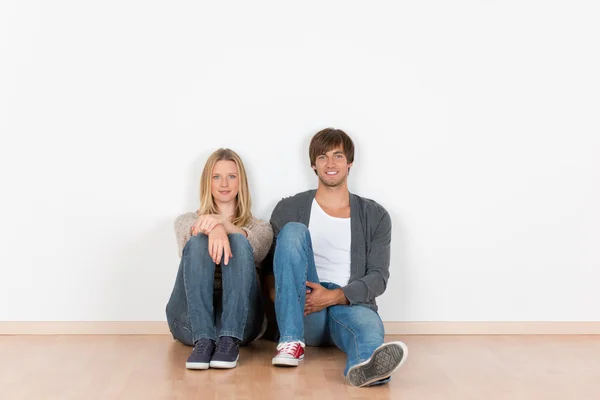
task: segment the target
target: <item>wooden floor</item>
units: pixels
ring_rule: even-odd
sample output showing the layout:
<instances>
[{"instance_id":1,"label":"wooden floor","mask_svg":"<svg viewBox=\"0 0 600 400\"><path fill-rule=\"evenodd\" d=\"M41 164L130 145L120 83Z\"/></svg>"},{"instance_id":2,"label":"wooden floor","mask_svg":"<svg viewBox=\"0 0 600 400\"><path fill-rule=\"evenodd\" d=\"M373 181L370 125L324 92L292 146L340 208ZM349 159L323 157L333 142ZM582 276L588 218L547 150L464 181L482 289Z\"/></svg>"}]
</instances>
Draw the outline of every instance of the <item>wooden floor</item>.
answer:
<instances>
[{"instance_id":1,"label":"wooden floor","mask_svg":"<svg viewBox=\"0 0 600 400\"><path fill-rule=\"evenodd\" d=\"M402 368L396 372L389 385L361 389L348 386L342 376L345 355L335 348L308 348L306 359L300 367L287 369L275 368L270 365L275 343L260 341L242 350L238 367L230 370L188 371L183 367L191 349L163 335L135 336L0 336L0 400L27 399L284 399L432 399L537 399L600 400L600 336L426 336L386 337L386 341L403 340L409 346L409 358Z\"/></svg>"}]
</instances>

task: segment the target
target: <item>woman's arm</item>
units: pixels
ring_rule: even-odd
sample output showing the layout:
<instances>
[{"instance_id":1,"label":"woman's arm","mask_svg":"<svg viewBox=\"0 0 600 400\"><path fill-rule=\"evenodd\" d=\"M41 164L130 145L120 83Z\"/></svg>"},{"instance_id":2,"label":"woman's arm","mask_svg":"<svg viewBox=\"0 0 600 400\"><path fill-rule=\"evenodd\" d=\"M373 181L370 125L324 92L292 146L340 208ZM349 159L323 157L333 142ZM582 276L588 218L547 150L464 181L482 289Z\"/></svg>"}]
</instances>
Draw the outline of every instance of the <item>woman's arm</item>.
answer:
<instances>
[{"instance_id":1,"label":"woman's arm","mask_svg":"<svg viewBox=\"0 0 600 400\"><path fill-rule=\"evenodd\" d=\"M185 213L176 218L174 225L175 233L178 246L178 254L181 259L183 249L187 243L191 236L191 228L197 218L196 213Z\"/></svg>"},{"instance_id":2,"label":"woman's arm","mask_svg":"<svg viewBox=\"0 0 600 400\"><path fill-rule=\"evenodd\" d=\"M246 231L242 228L240 228L236 226L227 219L224 219L222 224L227 234L238 233L248 237L248 235Z\"/></svg>"},{"instance_id":3,"label":"woman's arm","mask_svg":"<svg viewBox=\"0 0 600 400\"><path fill-rule=\"evenodd\" d=\"M247 237L247 233L243 229L238 227L232 223L229 219L219 214L206 214L200 215L197 211L196 216L196 221L192 225L192 235L196 232L201 232L207 235L218 225L222 225L225 230L226 234L230 234L237 233L241 234Z\"/></svg>"},{"instance_id":4,"label":"woman's arm","mask_svg":"<svg viewBox=\"0 0 600 400\"><path fill-rule=\"evenodd\" d=\"M256 263L263 261L267 254L273 241L273 232L270 222L260 220L254 218L250 224L246 227L241 228L245 233L254 253L254 259Z\"/></svg>"}]
</instances>

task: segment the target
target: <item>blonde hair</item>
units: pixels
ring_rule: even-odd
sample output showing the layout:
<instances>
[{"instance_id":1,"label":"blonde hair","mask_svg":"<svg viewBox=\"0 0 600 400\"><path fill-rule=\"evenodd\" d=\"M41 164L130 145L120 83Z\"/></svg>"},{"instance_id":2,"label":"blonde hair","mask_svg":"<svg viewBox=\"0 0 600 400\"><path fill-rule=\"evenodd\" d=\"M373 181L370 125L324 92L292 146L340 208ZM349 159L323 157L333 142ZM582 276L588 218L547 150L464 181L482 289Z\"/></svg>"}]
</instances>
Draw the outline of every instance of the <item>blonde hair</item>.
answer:
<instances>
[{"instance_id":1,"label":"blonde hair","mask_svg":"<svg viewBox=\"0 0 600 400\"><path fill-rule=\"evenodd\" d=\"M238 227L243 227L249 224L252 217L251 210L251 198L249 190L245 168L239 155L232 150L225 148L220 148L210 155L204 167L200 182L200 205L199 214L218 214L219 211L212 195L211 186L213 168L218 161L232 161L237 165L239 183L238 192L236 199L236 208L231 222Z\"/></svg>"}]
</instances>

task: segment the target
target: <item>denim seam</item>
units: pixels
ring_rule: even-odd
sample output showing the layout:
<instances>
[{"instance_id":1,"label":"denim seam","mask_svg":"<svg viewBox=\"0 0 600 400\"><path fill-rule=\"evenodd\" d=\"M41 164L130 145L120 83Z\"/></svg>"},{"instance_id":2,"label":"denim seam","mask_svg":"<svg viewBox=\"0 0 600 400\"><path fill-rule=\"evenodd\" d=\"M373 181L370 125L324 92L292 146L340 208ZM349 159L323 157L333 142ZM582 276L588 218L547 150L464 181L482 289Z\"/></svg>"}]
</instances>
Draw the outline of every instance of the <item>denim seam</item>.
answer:
<instances>
[{"instance_id":1,"label":"denim seam","mask_svg":"<svg viewBox=\"0 0 600 400\"><path fill-rule=\"evenodd\" d=\"M213 340L217 339L216 338L216 331L214 335L206 334L198 334L193 331L193 326L192 328L190 324L192 340L194 342L202 338L207 338ZM184 265L183 268L183 273L184 289L187 293L187 287L189 287L188 280L188 275L186 272L186 262L187 261L183 260ZM188 315L190 315L189 310L190 305L188 301ZM190 323L191 321L191 316L190 318ZM209 331L211 330L209 326ZM214 314L214 309L213 312Z\"/></svg>"},{"instance_id":2,"label":"denim seam","mask_svg":"<svg viewBox=\"0 0 600 400\"><path fill-rule=\"evenodd\" d=\"M310 246L310 234L305 225L304 227L306 230L305 235L300 246L293 249L294 253L297 250L300 261L304 266L303 271L299 274L296 272L290 274L289 278L294 280L293 287L296 291L296 306L303 308L299 313L303 314L304 304L301 304L301 299L304 292L305 295L309 261L307 258L307 254L312 246ZM275 281L276 299L282 297L282 285L278 284L282 278L275 267L282 248L281 246L276 246L273 262L273 270L275 277ZM279 342L290 341L300 341L304 343L304 325L302 320L298 331L293 333L298 336L289 335L281 336L279 338ZM281 239L282 232L286 231L287 223L279 234L277 239ZM304 280L300 282L295 281L296 277ZM278 302L276 301L275 308L277 309ZM307 243L310 247L307 249Z\"/></svg>"},{"instance_id":3,"label":"denim seam","mask_svg":"<svg viewBox=\"0 0 600 400\"><path fill-rule=\"evenodd\" d=\"M216 342L217 341L217 337L215 336L213 336L202 334L197 335L199 336L193 337L193 341L194 343L201 339L209 339Z\"/></svg>"},{"instance_id":4,"label":"denim seam","mask_svg":"<svg viewBox=\"0 0 600 400\"><path fill-rule=\"evenodd\" d=\"M243 319L242 317L243 325L242 323L241 333L233 331L227 330L222 330L219 334L219 336L231 336L243 341L249 310L250 305L249 304L244 308ZM249 242L245 237L243 246L246 246L246 250L252 255L251 259L254 260L252 247ZM252 288L253 283L253 276L251 275L250 279L248 279L247 289L246 293L250 293ZM252 272L251 270L250 274L255 274L256 269L254 264L252 261L251 266ZM244 268L243 264L240 268ZM244 271L241 272L244 274Z\"/></svg>"},{"instance_id":5,"label":"denim seam","mask_svg":"<svg viewBox=\"0 0 600 400\"><path fill-rule=\"evenodd\" d=\"M300 302L302 296L302 292L306 292L306 285L308 274L308 269L309 265L308 260L305 265L304 272L304 279L302 283L300 285L298 293L298 301ZM305 301L306 303L306 298Z\"/></svg>"},{"instance_id":6,"label":"denim seam","mask_svg":"<svg viewBox=\"0 0 600 400\"><path fill-rule=\"evenodd\" d=\"M303 284L301 284L299 289L298 296L298 303L301 303L302 293L306 293L306 285L308 274L309 263L307 259L304 270L304 279ZM302 329L301 330L301 337L300 341L304 344L306 339L305 336L305 326L303 318L302 317L301 325ZM302 315L304 312L304 306L306 302L306 297L304 302L305 303L301 305L302 307Z\"/></svg>"},{"instance_id":7,"label":"denim seam","mask_svg":"<svg viewBox=\"0 0 600 400\"><path fill-rule=\"evenodd\" d=\"M187 294L187 287L189 287L186 271L185 264L185 258L181 261L184 263L183 268L183 274L184 289ZM194 343L199 339L194 333L192 329L191 329L190 330L193 344ZM189 311L189 303L188 306L188 315L190 314ZM183 257L187 257L187 254L184 254ZM190 329L191 327L191 325L190 324Z\"/></svg>"},{"instance_id":8,"label":"denim seam","mask_svg":"<svg viewBox=\"0 0 600 400\"><path fill-rule=\"evenodd\" d=\"M185 324L184 324L178 320L177 319L173 319L173 321L171 325L171 327L175 327L173 326L178 325L180 326L191 334L192 332L191 327Z\"/></svg>"},{"instance_id":9,"label":"denim seam","mask_svg":"<svg viewBox=\"0 0 600 400\"><path fill-rule=\"evenodd\" d=\"M340 321L332 315L329 312L329 315L335 322L339 324L351 333L354 339L355 346L356 350L356 354L358 361L358 363L362 362L361 357L360 359L360 354L358 346L358 341L356 336L354 332L349 327L345 325Z\"/></svg>"},{"instance_id":10,"label":"denim seam","mask_svg":"<svg viewBox=\"0 0 600 400\"><path fill-rule=\"evenodd\" d=\"M282 336L281 338L280 336L278 343L289 342L300 342L305 343L304 340L305 339L295 337L293 336Z\"/></svg>"},{"instance_id":11,"label":"denim seam","mask_svg":"<svg viewBox=\"0 0 600 400\"><path fill-rule=\"evenodd\" d=\"M243 335L239 335L239 333L238 332L230 331L221 331L219 335L219 337L222 337L227 336L235 338L241 341L243 340Z\"/></svg>"},{"instance_id":12,"label":"denim seam","mask_svg":"<svg viewBox=\"0 0 600 400\"><path fill-rule=\"evenodd\" d=\"M243 321L240 337L238 339L242 341L245 333L246 327L246 323L248 318L249 308L251 306L249 298L248 303L244 308ZM253 280L255 272L255 267L253 263L250 264L251 271L249 272L250 276L247 282L246 293L251 293L252 290ZM250 245L249 241L245 240L250 250L252 253L252 249ZM253 255L251 258L253 262Z\"/></svg>"},{"instance_id":13,"label":"denim seam","mask_svg":"<svg viewBox=\"0 0 600 400\"><path fill-rule=\"evenodd\" d=\"M186 325L175 319L169 324L169 329L173 338L173 339L177 340L186 345L193 345L192 335L190 327ZM191 342L185 339L186 331L189 335Z\"/></svg>"}]
</instances>

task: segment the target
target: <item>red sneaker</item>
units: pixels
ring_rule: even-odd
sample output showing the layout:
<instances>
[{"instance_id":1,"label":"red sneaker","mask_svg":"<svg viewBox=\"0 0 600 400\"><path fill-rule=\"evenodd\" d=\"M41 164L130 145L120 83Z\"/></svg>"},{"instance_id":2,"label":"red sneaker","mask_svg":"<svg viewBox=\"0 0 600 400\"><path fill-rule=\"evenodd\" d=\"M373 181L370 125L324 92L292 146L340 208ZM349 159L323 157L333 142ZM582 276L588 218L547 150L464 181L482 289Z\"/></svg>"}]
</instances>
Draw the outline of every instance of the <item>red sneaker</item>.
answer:
<instances>
[{"instance_id":1,"label":"red sneaker","mask_svg":"<svg viewBox=\"0 0 600 400\"><path fill-rule=\"evenodd\" d=\"M272 360L272 364L278 366L298 366L300 361L304 359L305 352L303 343L297 341L293 342L283 342L278 344L277 349L278 351L276 355Z\"/></svg>"}]
</instances>

